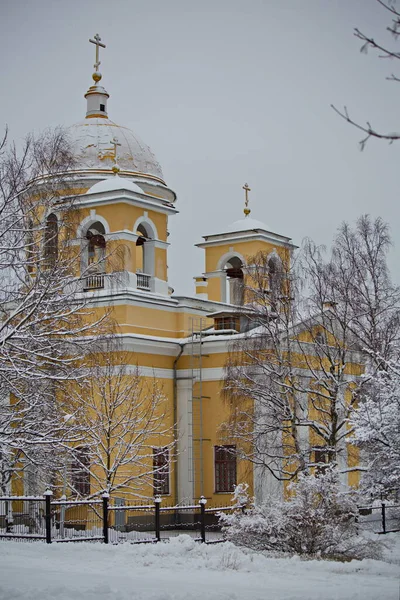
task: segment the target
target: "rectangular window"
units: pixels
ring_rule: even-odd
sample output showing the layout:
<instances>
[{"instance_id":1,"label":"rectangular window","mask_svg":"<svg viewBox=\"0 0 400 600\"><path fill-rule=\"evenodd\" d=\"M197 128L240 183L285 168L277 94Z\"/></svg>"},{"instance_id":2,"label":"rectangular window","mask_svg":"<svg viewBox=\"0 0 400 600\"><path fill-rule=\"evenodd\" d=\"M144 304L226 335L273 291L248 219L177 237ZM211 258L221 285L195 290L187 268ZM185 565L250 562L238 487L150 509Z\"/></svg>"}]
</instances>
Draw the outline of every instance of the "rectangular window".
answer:
<instances>
[{"instance_id":1,"label":"rectangular window","mask_svg":"<svg viewBox=\"0 0 400 600\"><path fill-rule=\"evenodd\" d=\"M315 474L323 474L326 470L328 466L330 459L328 450L324 447L314 447L313 451L314 453L314 466L316 467Z\"/></svg>"},{"instance_id":2,"label":"rectangular window","mask_svg":"<svg viewBox=\"0 0 400 600\"><path fill-rule=\"evenodd\" d=\"M169 484L169 450L167 446L163 448L153 448L153 486L155 495L166 495L170 493Z\"/></svg>"},{"instance_id":3,"label":"rectangular window","mask_svg":"<svg viewBox=\"0 0 400 600\"><path fill-rule=\"evenodd\" d=\"M236 468L236 446L231 445L229 446L215 446L214 451L215 473L215 492L232 492L236 484L237 469Z\"/></svg>"},{"instance_id":4,"label":"rectangular window","mask_svg":"<svg viewBox=\"0 0 400 600\"><path fill-rule=\"evenodd\" d=\"M90 457L88 448L83 447L75 449L75 459L71 466L71 483L72 491L80 496L85 497L90 495Z\"/></svg>"},{"instance_id":5,"label":"rectangular window","mask_svg":"<svg viewBox=\"0 0 400 600\"><path fill-rule=\"evenodd\" d=\"M218 317L220 318L215 318L215 329L218 330L226 330L226 329L239 331L239 320L235 317Z\"/></svg>"}]
</instances>

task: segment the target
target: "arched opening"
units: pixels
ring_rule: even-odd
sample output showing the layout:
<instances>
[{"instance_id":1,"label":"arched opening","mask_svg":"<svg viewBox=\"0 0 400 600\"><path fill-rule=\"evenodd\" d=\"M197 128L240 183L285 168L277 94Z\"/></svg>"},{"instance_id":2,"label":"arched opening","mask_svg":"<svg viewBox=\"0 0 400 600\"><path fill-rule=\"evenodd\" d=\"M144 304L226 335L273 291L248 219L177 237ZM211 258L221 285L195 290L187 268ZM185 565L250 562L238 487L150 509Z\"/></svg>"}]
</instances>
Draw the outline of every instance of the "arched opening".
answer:
<instances>
[{"instance_id":1,"label":"arched opening","mask_svg":"<svg viewBox=\"0 0 400 600\"><path fill-rule=\"evenodd\" d=\"M150 280L154 273L154 249L150 242L151 242L154 237L149 227L144 223L140 223L135 232L137 236L136 245L136 264L137 286L140 289L150 290Z\"/></svg>"},{"instance_id":2,"label":"arched opening","mask_svg":"<svg viewBox=\"0 0 400 600\"><path fill-rule=\"evenodd\" d=\"M268 278L270 295L271 303L271 307L275 310L277 306L277 302L282 293L282 272L281 265L279 261L276 257L271 257L268 262Z\"/></svg>"},{"instance_id":3,"label":"arched opening","mask_svg":"<svg viewBox=\"0 0 400 600\"><path fill-rule=\"evenodd\" d=\"M58 220L55 214L51 213L46 220L44 240L44 251L45 263L47 267L51 267L55 265L58 257Z\"/></svg>"},{"instance_id":4,"label":"arched opening","mask_svg":"<svg viewBox=\"0 0 400 600\"><path fill-rule=\"evenodd\" d=\"M242 306L244 297L244 284L243 264L240 258L235 256L228 260L224 268L226 277L225 302Z\"/></svg>"},{"instance_id":5,"label":"arched opening","mask_svg":"<svg viewBox=\"0 0 400 600\"><path fill-rule=\"evenodd\" d=\"M88 241L86 254L87 260L87 269L89 274L86 280L86 289L96 289L104 287L104 275L106 271L106 250L105 229L102 223L97 221L88 228L85 236Z\"/></svg>"},{"instance_id":6,"label":"arched opening","mask_svg":"<svg viewBox=\"0 0 400 600\"><path fill-rule=\"evenodd\" d=\"M96 222L86 231L86 238L88 241L87 253L88 261L88 266L91 272L101 273L105 273L105 249L106 251L105 230L103 224L99 222Z\"/></svg>"}]
</instances>

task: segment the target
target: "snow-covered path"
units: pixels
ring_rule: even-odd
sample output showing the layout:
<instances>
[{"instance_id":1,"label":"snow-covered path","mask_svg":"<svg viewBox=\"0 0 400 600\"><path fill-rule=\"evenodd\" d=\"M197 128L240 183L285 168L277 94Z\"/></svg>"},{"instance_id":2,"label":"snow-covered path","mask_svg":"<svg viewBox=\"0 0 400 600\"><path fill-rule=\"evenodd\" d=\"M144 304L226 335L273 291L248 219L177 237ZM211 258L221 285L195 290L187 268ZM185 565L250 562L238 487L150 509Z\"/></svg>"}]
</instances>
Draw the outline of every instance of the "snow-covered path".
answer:
<instances>
[{"instance_id":1,"label":"snow-covered path","mask_svg":"<svg viewBox=\"0 0 400 600\"><path fill-rule=\"evenodd\" d=\"M186 536L181 536L167 544L106 546L99 544L80 543L48 546L38 543L0 542L0 600L191 600L399 600L399 566L378 561L366 560L359 562L343 563L319 561L302 561L297 558L287 559L274 559L251 553L245 553L228 543L214 546L207 546L196 543Z\"/></svg>"}]
</instances>

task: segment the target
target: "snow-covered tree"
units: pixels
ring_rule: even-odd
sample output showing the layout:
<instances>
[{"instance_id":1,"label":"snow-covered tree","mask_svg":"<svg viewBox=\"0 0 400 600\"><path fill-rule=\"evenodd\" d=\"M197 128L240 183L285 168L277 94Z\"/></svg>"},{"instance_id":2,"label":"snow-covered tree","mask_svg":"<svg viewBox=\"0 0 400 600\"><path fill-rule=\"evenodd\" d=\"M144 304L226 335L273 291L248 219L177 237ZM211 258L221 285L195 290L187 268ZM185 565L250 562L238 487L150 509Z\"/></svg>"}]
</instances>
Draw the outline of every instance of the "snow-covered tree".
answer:
<instances>
[{"instance_id":1,"label":"snow-covered tree","mask_svg":"<svg viewBox=\"0 0 400 600\"><path fill-rule=\"evenodd\" d=\"M168 413L168 402L157 379L143 377L138 367L132 367L131 357L119 347L118 338L114 336L98 342L97 349L86 363L85 375L65 392L73 410L73 423L75 431L80 431L82 442L71 449L72 476L68 482L71 493L83 493L74 486L74 470L80 472L83 479L90 480L91 496L105 491L114 496L120 494L140 497L151 496L159 492L158 487L164 482L169 480L170 465L174 452L172 415ZM89 495L89 484L85 492Z\"/></svg>"},{"instance_id":2,"label":"snow-covered tree","mask_svg":"<svg viewBox=\"0 0 400 600\"><path fill-rule=\"evenodd\" d=\"M0 452L1 490L5 492L13 473L22 471L28 464L47 467L57 458L56 448L77 440L74 432L65 426L65 415L68 411L62 402L56 401L59 386L79 377L79 364L89 344L89 336L102 329L103 317L94 317L87 298L82 296L81 265L78 247L69 243L77 235L74 220L75 198L73 194L73 180L69 174L74 165L74 158L65 135L61 130L47 132L38 138L28 137L20 153L5 137L0 146Z\"/></svg>"},{"instance_id":3,"label":"snow-covered tree","mask_svg":"<svg viewBox=\"0 0 400 600\"><path fill-rule=\"evenodd\" d=\"M363 478L363 485L365 490L374 495L400 490L400 360L394 358L385 364L385 369L381 369L370 379L360 399L359 406L352 416L352 423L354 430L354 438L361 448L365 457L367 469Z\"/></svg>"},{"instance_id":4,"label":"snow-covered tree","mask_svg":"<svg viewBox=\"0 0 400 600\"><path fill-rule=\"evenodd\" d=\"M343 223L329 253L307 241L295 266L281 261L279 292L273 296L269 275L268 257L261 254L249 261L245 295L250 302L242 313L250 322L250 332L237 336L232 345L227 366L224 389L230 408L230 418L222 434L236 443L239 454L270 473L276 480L289 480L312 465L321 470L325 463L338 463L342 471L346 471L350 459L353 467L357 466L355 451L345 441L350 436L349 419L367 378L361 377L367 365L369 374L379 367L379 361L369 358L373 356L389 357L399 332L399 290L391 283L386 262L386 256L390 243L388 228L380 219L373 221L366 215L359 219L354 229Z\"/></svg>"}]
</instances>

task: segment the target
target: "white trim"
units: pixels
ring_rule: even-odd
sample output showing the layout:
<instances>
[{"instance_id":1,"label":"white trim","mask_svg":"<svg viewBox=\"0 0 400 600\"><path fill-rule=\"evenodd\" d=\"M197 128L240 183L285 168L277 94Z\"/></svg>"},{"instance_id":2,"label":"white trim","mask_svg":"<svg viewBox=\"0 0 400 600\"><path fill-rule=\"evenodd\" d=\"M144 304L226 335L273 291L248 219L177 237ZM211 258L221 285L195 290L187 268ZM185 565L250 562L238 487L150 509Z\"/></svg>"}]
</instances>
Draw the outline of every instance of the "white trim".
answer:
<instances>
[{"instance_id":1,"label":"white trim","mask_svg":"<svg viewBox=\"0 0 400 600\"><path fill-rule=\"evenodd\" d=\"M148 214L146 210L143 215L138 218L135 222L132 229L133 233L135 233L140 224L148 224L152 230L152 232L151 239L155 241L159 238L156 226L152 220L148 217Z\"/></svg>"},{"instance_id":2,"label":"white trim","mask_svg":"<svg viewBox=\"0 0 400 600\"><path fill-rule=\"evenodd\" d=\"M90 215L89 215L82 220L78 226L77 231L77 240L79 244L84 237L84 234L88 228L89 229L90 225L96 222L100 222L103 226L105 230L105 234L108 235L110 234L110 228L106 219L100 215L99 215L94 211L90 211Z\"/></svg>"},{"instance_id":3,"label":"white trim","mask_svg":"<svg viewBox=\"0 0 400 600\"><path fill-rule=\"evenodd\" d=\"M134 195L125 194L117 195L114 192L112 197L107 197L95 199L84 195L78 197L77 204L80 207L92 207L99 206L104 204L108 205L117 204L127 204L128 206L132 206L146 208L153 211L169 215L177 214L179 211L172 206L166 205L166 201L159 200L159 202L136 198Z\"/></svg>"},{"instance_id":4,"label":"white trim","mask_svg":"<svg viewBox=\"0 0 400 600\"><path fill-rule=\"evenodd\" d=\"M111 240L115 240L122 241L131 242L135 244L139 236L131 231L126 229L124 230L114 231L109 234L108 239ZM170 245L169 243L161 240L155 239L154 242L156 248L167 249Z\"/></svg>"},{"instance_id":5,"label":"white trim","mask_svg":"<svg viewBox=\"0 0 400 600\"><path fill-rule=\"evenodd\" d=\"M217 264L217 270L219 271L223 271L226 264L231 259L236 257L240 259L242 263L243 266L246 266L246 261L243 255L238 252L232 251L230 249L230 251L221 256Z\"/></svg>"},{"instance_id":6,"label":"white trim","mask_svg":"<svg viewBox=\"0 0 400 600\"><path fill-rule=\"evenodd\" d=\"M291 243L291 238L287 238L276 234L269 234L266 232L256 231L258 232L239 232L236 234L222 234L219 236L207 236L206 241L195 245L196 247L203 248L232 244L233 243L239 243L251 241L262 241L285 247L296 248L299 247ZM208 237L215 238L208 241Z\"/></svg>"}]
</instances>

